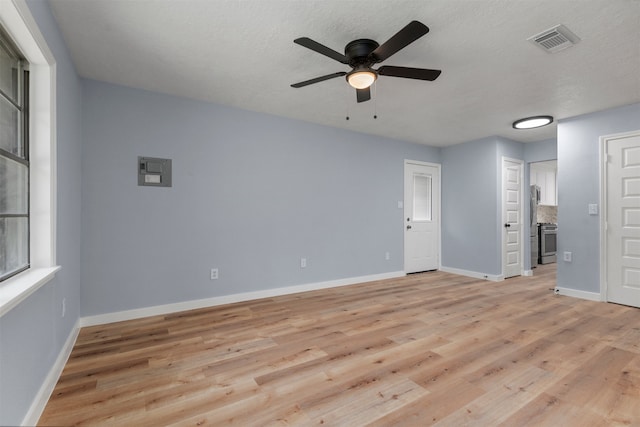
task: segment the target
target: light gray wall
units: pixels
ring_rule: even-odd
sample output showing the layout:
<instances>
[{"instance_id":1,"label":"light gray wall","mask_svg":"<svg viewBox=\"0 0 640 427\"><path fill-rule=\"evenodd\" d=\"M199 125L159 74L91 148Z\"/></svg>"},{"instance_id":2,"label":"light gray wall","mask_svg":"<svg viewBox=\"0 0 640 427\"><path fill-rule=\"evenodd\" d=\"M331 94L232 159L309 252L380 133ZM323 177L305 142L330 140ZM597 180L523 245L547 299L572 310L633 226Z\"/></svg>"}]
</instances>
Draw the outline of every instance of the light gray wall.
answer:
<instances>
[{"instance_id":1,"label":"light gray wall","mask_svg":"<svg viewBox=\"0 0 640 427\"><path fill-rule=\"evenodd\" d=\"M557 159L557 138L550 139L532 143L528 143L524 144L524 158L525 162L530 163Z\"/></svg>"},{"instance_id":2,"label":"light gray wall","mask_svg":"<svg viewBox=\"0 0 640 427\"><path fill-rule=\"evenodd\" d=\"M599 138L602 136L631 131L640 129L640 103L617 108L560 121L558 125L558 265L557 286L596 293L600 292L600 264L599 216L588 215L588 204L593 203L599 204L600 197L599 182ZM572 251L572 263L567 263L561 260L563 251Z\"/></svg>"},{"instance_id":3,"label":"light gray wall","mask_svg":"<svg viewBox=\"0 0 640 427\"><path fill-rule=\"evenodd\" d=\"M78 225L81 219L80 193L81 163L81 85L60 34L54 21L47 2L37 1L28 1L28 5L56 60L57 66L56 82L57 102L57 246L57 263L63 267L54 279L9 312L0 318L0 425L17 425L21 423L42 384L78 319L80 310L80 231ZM66 297L66 316L61 318L61 300Z\"/></svg>"},{"instance_id":4,"label":"light gray wall","mask_svg":"<svg viewBox=\"0 0 640 427\"><path fill-rule=\"evenodd\" d=\"M496 182L498 178L496 167L496 138L490 137L441 149L442 167L442 266L489 274L498 274L498 266L496 258L498 251L496 236L496 206L498 202L498 195L496 191Z\"/></svg>"},{"instance_id":5,"label":"light gray wall","mask_svg":"<svg viewBox=\"0 0 640 427\"><path fill-rule=\"evenodd\" d=\"M441 148L442 168L442 266L450 268L454 268L487 275L502 275L502 156L522 160L524 156L524 144L495 136L486 138L448 147Z\"/></svg>"},{"instance_id":6,"label":"light gray wall","mask_svg":"<svg viewBox=\"0 0 640 427\"><path fill-rule=\"evenodd\" d=\"M438 149L246 111L92 81L84 81L83 214L83 270L82 309L85 316L231 294L402 270L403 214L396 203L403 199L403 159L440 162ZM169 158L173 160L173 188L137 187L137 156ZM209 280L209 269L219 267L219 280ZM300 257L307 257L308 268L300 269ZM386 251L391 252L391 260L385 261Z\"/></svg>"}]
</instances>

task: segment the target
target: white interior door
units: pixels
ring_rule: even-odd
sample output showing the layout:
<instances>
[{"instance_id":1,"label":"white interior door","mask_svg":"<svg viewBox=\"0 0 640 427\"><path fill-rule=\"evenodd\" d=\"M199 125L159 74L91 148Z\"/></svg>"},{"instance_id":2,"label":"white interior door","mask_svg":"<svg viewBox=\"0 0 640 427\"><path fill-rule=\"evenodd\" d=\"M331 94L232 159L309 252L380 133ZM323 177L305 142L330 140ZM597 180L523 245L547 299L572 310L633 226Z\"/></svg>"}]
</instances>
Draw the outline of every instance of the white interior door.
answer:
<instances>
[{"instance_id":1,"label":"white interior door","mask_svg":"<svg viewBox=\"0 0 640 427\"><path fill-rule=\"evenodd\" d=\"M405 161L404 174L405 189L404 194L404 255L405 273L411 273L438 269L439 265L440 203L440 166L421 162Z\"/></svg>"},{"instance_id":2,"label":"white interior door","mask_svg":"<svg viewBox=\"0 0 640 427\"><path fill-rule=\"evenodd\" d=\"M502 196L503 242L502 248L503 258L503 274L505 278L521 275L523 267L522 220L523 168L523 162L519 160L515 160L502 158L502 184L503 192Z\"/></svg>"},{"instance_id":3,"label":"white interior door","mask_svg":"<svg viewBox=\"0 0 640 427\"><path fill-rule=\"evenodd\" d=\"M605 139L606 169L605 179L606 203L604 207L605 235L605 278L607 285L607 300L622 304L640 307L640 131L623 137L614 137Z\"/></svg>"}]
</instances>

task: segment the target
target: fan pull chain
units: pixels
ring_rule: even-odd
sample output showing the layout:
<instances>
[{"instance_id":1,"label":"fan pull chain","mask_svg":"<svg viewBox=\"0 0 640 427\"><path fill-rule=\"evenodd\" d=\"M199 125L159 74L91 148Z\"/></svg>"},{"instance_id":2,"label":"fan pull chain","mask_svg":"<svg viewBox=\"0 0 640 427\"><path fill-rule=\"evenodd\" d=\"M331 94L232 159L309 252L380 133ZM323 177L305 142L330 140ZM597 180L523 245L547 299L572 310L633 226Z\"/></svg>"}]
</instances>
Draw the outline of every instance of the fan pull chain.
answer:
<instances>
[{"instance_id":1,"label":"fan pull chain","mask_svg":"<svg viewBox=\"0 0 640 427\"><path fill-rule=\"evenodd\" d=\"M373 118L376 119L377 119L377 83L374 83L374 105L374 114Z\"/></svg>"},{"instance_id":2,"label":"fan pull chain","mask_svg":"<svg viewBox=\"0 0 640 427\"><path fill-rule=\"evenodd\" d=\"M349 121L350 119L350 114L349 116L350 108L350 104L348 99L346 98L345 97L346 114L346 120Z\"/></svg>"}]
</instances>

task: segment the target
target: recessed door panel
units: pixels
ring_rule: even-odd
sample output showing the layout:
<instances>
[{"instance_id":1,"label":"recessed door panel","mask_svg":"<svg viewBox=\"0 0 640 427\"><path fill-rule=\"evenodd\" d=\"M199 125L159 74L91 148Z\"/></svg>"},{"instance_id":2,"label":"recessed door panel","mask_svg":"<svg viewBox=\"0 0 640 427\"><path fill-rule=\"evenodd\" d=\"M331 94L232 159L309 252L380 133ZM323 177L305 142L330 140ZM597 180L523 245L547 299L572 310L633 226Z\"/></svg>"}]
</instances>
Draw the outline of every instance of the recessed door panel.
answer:
<instances>
[{"instance_id":1,"label":"recessed door panel","mask_svg":"<svg viewBox=\"0 0 640 427\"><path fill-rule=\"evenodd\" d=\"M640 308L640 132L623 136L604 139L604 149L607 161L604 168L606 203L604 210L606 226L604 240L605 262L603 275L606 282L607 300Z\"/></svg>"},{"instance_id":2,"label":"recessed door panel","mask_svg":"<svg viewBox=\"0 0 640 427\"><path fill-rule=\"evenodd\" d=\"M522 231L521 219L522 215L522 194L523 190L522 186L523 162L507 159L503 159L502 174L502 184L503 188L502 197L502 207L503 231L502 235L503 269L503 274L505 278L522 275L522 239L520 238Z\"/></svg>"}]
</instances>

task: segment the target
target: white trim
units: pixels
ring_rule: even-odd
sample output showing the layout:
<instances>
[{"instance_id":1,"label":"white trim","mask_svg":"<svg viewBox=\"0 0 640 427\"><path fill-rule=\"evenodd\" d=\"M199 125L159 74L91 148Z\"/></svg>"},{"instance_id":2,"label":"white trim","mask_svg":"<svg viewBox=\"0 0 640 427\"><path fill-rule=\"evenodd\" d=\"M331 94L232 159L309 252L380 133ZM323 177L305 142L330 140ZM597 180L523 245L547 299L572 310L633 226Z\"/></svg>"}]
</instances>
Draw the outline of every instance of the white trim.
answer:
<instances>
[{"instance_id":1,"label":"white trim","mask_svg":"<svg viewBox=\"0 0 640 427\"><path fill-rule=\"evenodd\" d=\"M532 277L533 275L533 270L524 270L523 275L524 276L528 277Z\"/></svg>"},{"instance_id":2,"label":"white trim","mask_svg":"<svg viewBox=\"0 0 640 427\"><path fill-rule=\"evenodd\" d=\"M37 425L39 419L42 414L59 378L72 351L80 330L80 324L78 320L66 340L55 362L51 368L23 420L21 425Z\"/></svg>"},{"instance_id":3,"label":"white trim","mask_svg":"<svg viewBox=\"0 0 640 427\"><path fill-rule=\"evenodd\" d=\"M36 23L25 0L0 1L0 21L29 63L30 77L30 227L30 269L23 273L0 283L0 315L4 314L33 292L50 280L59 268L55 267L56 259L56 75L55 59Z\"/></svg>"},{"instance_id":4,"label":"white trim","mask_svg":"<svg viewBox=\"0 0 640 427\"><path fill-rule=\"evenodd\" d=\"M591 292L573 289L561 287L557 287L553 290L556 294L566 296L578 298L593 301L599 302L603 301L600 294L595 292Z\"/></svg>"},{"instance_id":5,"label":"white trim","mask_svg":"<svg viewBox=\"0 0 640 427\"><path fill-rule=\"evenodd\" d=\"M505 280L503 275L494 275L478 272L461 269L451 267L441 266L440 271L469 277L474 278L492 281L496 281L496 282Z\"/></svg>"},{"instance_id":6,"label":"white trim","mask_svg":"<svg viewBox=\"0 0 640 427\"><path fill-rule=\"evenodd\" d=\"M524 275L524 220L524 161L521 159L517 159L504 156L501 156L500 173L501 188L500 195L500 206L501 218L502 220L499 226L501 230L500 235L501 254L502 264L502 277L504 277L506 264L505 237L506 229L503 225L506 223L505 212L505 206L504 194L505 190L504 173L504 165L505 161L516 163L520 164L520 203L519 216L518 220L520 224L520 265L521 263L520 275Z\"/></svg>"},{"instance_id":7,"label":"white trim","mask_svg":"<svg viewBox=\"0 0 640 427\"><path fill-rule=\"evenodd\" d=\"M61 267L57 266L55 267L43 268L37 269L31 268L2 283L0 287L0 318L52 279Z\"/></svg>"},{"instance_id":8,"label":"white trim","mask_svg":"<svg viewBox=\"0 0 640 427\"><path fill-rule=\"evenodd\" d=\"M607 190L607 154L609 141L614 140L640 136L640 130L633 131L601 136L599 139L599 167L600 203L600 242L599 246L600 252L600 288L599 301L609 301L608 296L608 286L607 277L608 273L607 256L606 257L608 247L607 230L608 197Z\"/></svg>"},{"instance_id":9,"label":"white trim","mask_svg":"<svg viewBox=\"0 0 640 427\"><path fill-rule=\"evenodd\" d=\"M247 292L216 297L142 308L83 317L80 320L80 327L92 326L146 317L215 306L272 297L330 288L401 277L406 276L403 271L392 272L334 280L258 291Z\"/></svg>"},{"instance_id":10,"label":"white trim","mask_svg":"<svg viewBox=\"0 0 640 427\"><path fill-rule=\"evenodd\" d=\"M404 206L406 206L406 197L405 193L406 185L404 181L406 174L406 168L407 164L411 164L436 168L438 173L438 191L437 212L438 222L437 233L438 267L441 267L442 257L442 252L441 229L442 223L441 209L442 201L442 165L439 163L428 162L406 159L404 159L403 168L403 219L402 223L403 237L403 269L406 274L406 258L404 253L406 249L404 227L404 218L406 214Z\"/></svg>"},{"instance_id":11,"label":"white trim","mask_svg":"<svg viewBox=\"0 0 640 427\"><path fill-rule=\"evenodd\" d=\"M29 9L26 0L12 0L0 2L0 15L4 27L12 36L17 38L15 41L22 52L30 62L54 64L55 60L54 56L49 48L47 43ZM22 44L26 38L31 38L33 43L26 44Z\"/></svg>"},{"instance_id":12,"label":"white trim","mask_svg":"<svg viewBox=\"0 0 640 427\"><path fill-rule=\"evenodd\" d=\"M421 161L406 159L404 159L404 164L408 163L423 166L428 166L432 167L441 168L441 164L437 163Z\"/></svg>"},{"instance_id":13,"label":"white trim","mask_svg":"<svg viewBox=\"0 0 640 427\"><path fill-rule=\"evenodd\" d=\"M607 145L609 138L602 135L599 139L599 170L600 210L599 235L600 243L599 248L600 278L600 301L608 301L607 294L608 290L607 279L606 281L608 268L606 260L606 250L608 246L608 241L606 237L607 209L607 184L606 180L607 170L606 153L607 149Z\"/></svg>"}]
</instances>

